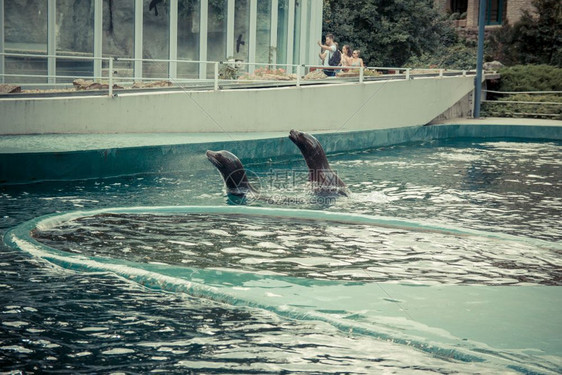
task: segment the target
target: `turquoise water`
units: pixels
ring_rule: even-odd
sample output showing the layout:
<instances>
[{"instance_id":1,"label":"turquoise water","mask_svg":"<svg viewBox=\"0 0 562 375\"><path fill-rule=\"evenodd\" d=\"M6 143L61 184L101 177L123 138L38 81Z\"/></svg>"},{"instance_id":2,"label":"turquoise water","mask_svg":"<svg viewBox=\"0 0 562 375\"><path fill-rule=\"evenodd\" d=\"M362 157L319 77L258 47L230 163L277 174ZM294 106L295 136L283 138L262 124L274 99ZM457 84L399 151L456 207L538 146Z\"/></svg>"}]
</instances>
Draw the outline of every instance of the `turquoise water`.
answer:
<instances>
[{"instance_id":1,"label":"turquoise water","mask_svg":"<svg viewBox=\"0 0 562 375\"><path fill-rule=\"evenodd\" d=\"M39 184L2 189L3 231L41 215L65 211L142 206L220 206L219 213L197 212L189 208L162 208L148 214L142 210L83 212L38 228L33 238L55 249L52 253L38 245L19 243L35 256L2 246L2 324L0 328L0 365L6 370L90 372L147 372L155 370L184 373L189 369L209 373L278 373L282 372L381 373L557 373L561 370L562 346L560 239L562 156L561 143L464 140L403 145L353 154L331 156L332 165L354 194L327 206L311 203L273 208L261 202L251 202L249 210L228 206L218 173L211 167L174 175L149 175L93 181ZM306 197L302 159L291 163L248 165L267 195ZM298 217L296 209L320 210L316 219ZM368 222L360 221L356 214L366 215Z\"/></svg>"}]
</instances>

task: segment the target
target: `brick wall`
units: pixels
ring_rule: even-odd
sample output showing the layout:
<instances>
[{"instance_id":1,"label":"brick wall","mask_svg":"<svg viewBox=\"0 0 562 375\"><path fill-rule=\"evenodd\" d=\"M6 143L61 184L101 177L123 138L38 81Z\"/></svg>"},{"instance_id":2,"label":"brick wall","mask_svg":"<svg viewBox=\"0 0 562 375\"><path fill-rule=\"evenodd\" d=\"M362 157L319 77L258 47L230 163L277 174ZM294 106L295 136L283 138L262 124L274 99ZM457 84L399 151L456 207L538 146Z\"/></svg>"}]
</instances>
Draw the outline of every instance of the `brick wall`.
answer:
<instances>
[{"instance_id":1,"label":"brick wall","mask_svg":"<svg viewBox=\"0 0 562 375\"><path fill-rule=\"evenodd\" d=\"M473 28L478 26L478 18L479 0L468 0L467 13L467 28Z\"/></svg>"},{"instance_id":2,"label":"brick wall","mask_svg":"<svg viewBox=\"0 0 562 375\"><path fill-rule=\"evenodd\" d=\"M506 15L508 23L513 24L517 22L520 18L523 10L534 10L534 8L529 0L507 0L507 4Z\"/></svg>"},{"instance_id":3,"label":"brick wall","mask_svg":"<svg viewBox=\"0 0 562 375\"><path fill-rule=\"evenodd\" d=\"M503 0L503 14L504 22L507 18L508 23L513 24L517 22L520 18L524 9L530 10L534 9L530 0ZM478 20L479 0L468 0L467 13L467 22L466 27L471 28L478 27ZM450 0L434 0L435 8L445 12L450 11Z\"/></svg>"}]
</instances>

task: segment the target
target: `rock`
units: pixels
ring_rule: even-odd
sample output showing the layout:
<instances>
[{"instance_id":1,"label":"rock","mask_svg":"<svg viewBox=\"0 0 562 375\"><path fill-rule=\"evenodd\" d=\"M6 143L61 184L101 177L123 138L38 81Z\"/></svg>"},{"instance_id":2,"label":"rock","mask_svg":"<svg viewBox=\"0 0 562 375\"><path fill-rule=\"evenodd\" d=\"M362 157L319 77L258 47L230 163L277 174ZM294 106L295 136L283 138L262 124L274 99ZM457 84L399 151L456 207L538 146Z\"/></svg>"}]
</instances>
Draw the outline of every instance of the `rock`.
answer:
<instances>
[{"instance_id":1,"label":"rock","mask_svg":"<svg viewBox=\"0 0 562 375\"><path fill-rule=\"evenodd\" d=\"M357 77L360 75L359 70L355 69L354 70L344 71L342 71L336 74L337 77Z\"/></svg>"},{"instance_id":2,"label":"rock","mask_svg":"<svg viewBox=\"0 0 562 375\"><path fill-rule=\"evenodd\" d=\"M432 74L436 74L439 73L437 70L433 69L413 69L409 71L411 75Z\"/></svg>"},{"instance_id":3,"label":"rock","mask_svg":"<svg viewBox=\"0 0 562 375\"><path fill-rule=\"evenodd\" d=\"M110 87L107 83L103 83L95 82L91 80L77 79L73 80L73 84L76 90L106 90ZM113 84L113 89L123 89L123 87L116 85L118 84Z\"/></svg>"},{"instance_id":4,"label":"rock","mask_svg":"<svg viewBox=\"0 0 562 375\"><path fill-rule=\"evenodd\" d=\"M108 88L108 85L105 85L97 82L93 82L93 83L89 85L86 89L87 90L94 90Z\"/></svg>"},{"instance_id":5,"label":"rock","mask_svg":"<svg viewBox=\"0 0 562 375\"><path fill-rule=\"evenodd\" d=\"M367 77L374 77L383 75L383 73L379 71L371 69L366 69L368 68L364 69L364 76Z\"/></svg>"},{"instance_id":6,"label":"rock","mask_svg":"<svg viewBox=\"0 0 562 375\"><path fill-rule=\"evenodd\" d=\"M133 88L145 88L164 87L168 87L173 86L173 82L167 81L161 80L163 81L143 82L135 82L132 87Z\"/></svg>"},{"instance_id":7,"label":"rock","mask_svg":"<svg viewBox=\"0 0 562 375\"><path fill-rule=\"evenodd\" d=\"M504 66L501 62L497 61L493 61L491 62L487 62L483 64L483 69L486 70L497 70L503 67Z\"/></svg>"},{"instance_id":8,"label":"rock","mask_svg":"<svg viewBox=\"0 0 562 375\"><path fill-rule=\"evenodd\" d=\"M0 84L0 94L19 93L21 93L21 86L12 85L8 84Z\"/></svg>"},{"instance_id":9,"label":"rock","mask_svg":"<svg viewBox=\"0 0 562 375\"><path fill-rule=\"evenodd\" d=\"M314 80L323 79L327 78L327 75L321 69L317 69L308 73L304 78L306 80Z\"/></svg>"},{"instance_id":10,"label":"rock","mask_svg":"<svg viewBox=\"0 0 562 375\"><path fill-rule=\"evenodd\" d=\"M58 88L56 89L28 89L22 90L23 95L24 94L32 94L41 93L39 94L46 93L71 93L77 91L73 88Z\"/></svg>"},{"instance_id":11,"label":"rock","mask_svg":"<svg viewBox=\"0 0 562 375\"><path fill-rule=\"evenodd\" d=\"M292 78L287 75L269 74L264 74L262 77L263 80L276 80L283 81L292 80L290 79Z\"/></svg>"},{"instance_id":12,"label":"rock","mask_svg":"<svg viewBox=\"0 0 562 375\"><path fill-rule=\"evenodd\" d=\"M73 86L74 86L76 90L87 90L94 82L90 80L79 79L75 79L73 82Z\"/></svg>"},{"instance_id":13,"label":"rock","mask_svg":"<svg viewBox=\"0 0 562 375\"><path fill-rule=\"evenodd\" d=\"M296 75L292 75L264 73L255 74L250 74L246 73L237 79L242 80L259 81L288 81L296 79Z\"/></svg>"}]
</instances>

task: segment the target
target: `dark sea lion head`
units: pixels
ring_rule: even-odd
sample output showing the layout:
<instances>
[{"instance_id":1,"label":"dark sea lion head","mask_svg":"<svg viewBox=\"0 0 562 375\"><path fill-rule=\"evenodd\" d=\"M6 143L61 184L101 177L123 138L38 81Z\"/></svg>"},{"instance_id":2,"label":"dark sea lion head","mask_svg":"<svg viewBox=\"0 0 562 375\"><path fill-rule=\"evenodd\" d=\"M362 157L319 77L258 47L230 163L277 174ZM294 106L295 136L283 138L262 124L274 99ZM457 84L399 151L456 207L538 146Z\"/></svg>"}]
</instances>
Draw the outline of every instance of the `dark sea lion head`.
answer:
<instances>
[{"instance_id":1,"label":"dark sea lion head","mask_svg":"<svg viewBox=\"0 0 562 375\"><path fill-rule=\"evenodd\" d=\"M289 138L300 150L310 170L330 169L324 149L318 140L313 136L307 133L296 130L290 130Z\"/></svg>"},{"instance_id":2,"label":"dark sea lion head","mask_svg":"<svg viewBox=\"0 0 562 375\"><path fill-rule=\"evenodd\" d=\"M213 151L209 150L205 153L208 159L218 170L221 174L226 185L228 194L230 194L242 196L255 190L249 182L246 171L240 160L235 155L228 151L223 150L221 151Z\"/></svg>"},{"instance_id":3,"label":"dark sea lion head","mask_svg":"<svg viewBox=\"0 0 562 375\"><path fill-rule=\"evenodd\" d=\"M290 133L289 137L293 143L298 146L304 158L309 169L309 179L312 184L313 191L318 194L335 195L341 195L348 196L350 193L346 186L336 173L331 169L324 150L319 141L312 135L292 129Z\"/></svg>"}]
</instances>

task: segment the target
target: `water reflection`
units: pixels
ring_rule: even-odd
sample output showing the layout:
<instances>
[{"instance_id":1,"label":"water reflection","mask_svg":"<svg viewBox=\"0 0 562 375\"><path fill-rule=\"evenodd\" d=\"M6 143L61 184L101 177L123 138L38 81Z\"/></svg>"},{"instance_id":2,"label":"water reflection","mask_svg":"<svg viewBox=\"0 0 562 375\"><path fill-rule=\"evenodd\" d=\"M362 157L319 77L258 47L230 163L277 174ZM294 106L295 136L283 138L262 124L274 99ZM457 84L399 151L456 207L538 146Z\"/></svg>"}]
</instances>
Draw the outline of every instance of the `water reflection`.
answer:
<instances>
[{"instance_id":1,"label":"water reflection","mask_svg":"<svg viewBox=\"0 0 562 375\"><path fill-rule=\"evenodd\" d=\"M357 225L259 217L241 217L234 215L167 215L103 214L79 218L48 230L34 232L34 237L50 247L79 254L131 260L137 262L187 266L199 269L216 268L251 271L266 271L289 276L336 280L391 281L411 281L447 284L522 285L532 283L558 286L562 281L562 264L556 251L520 242L445 233L437 231L414 231L406 229L364 225Z\"/></svg>"},{"instance_id":2,"label":"water reflection","mask_svg":"<svg viewBox=\"0 0 562 375\"><path fill-rule=\"evenodd\" d=\"M0 366L3 371L92 373L97 372L151 372L261 373L304 372L343 373L506 373L506 368L495 368L490 363L464 363L391 343L343 333L324 323L290 321L257 309L240 308L182 295L151 291L110 274L73 273L27 257L0 244ZM99 221L79 222L75 229L52 234L52 241L65 242L68 250L127 257L146 262L168 262L205 267L225 266L252 270L275 269L279 272L315 279L365 279L364 269L372 280L401 279L407 273L427 281L474 284L560 284L560 254L519 244L507 245L480 239L473 244L465 238L364 228L296 223L275 229L274 224L246 222L244 228L212 221L191 223L183 216L178 222L151 222L141 218L108 216ZM326 210L434 221L462 228L498 232L558 242L562 239L561 143L462 141L399 146L354 154L331 156L332 165L354 193L350 199L340 199ZM157 205L225 205L226 201L219 178L209 165L209 170L189 170L180 176L159 174L88 181L45 183L15 187L0 186L0 232L40 215L72 210L122 206ZM275 168L303 168L304 162L299 159ZM251 165L252 169L265 175L272 165ZM298 204L296 208L317 208ZM100 230L98 238L91 232Z\"/></svg>"}]
</instances>

